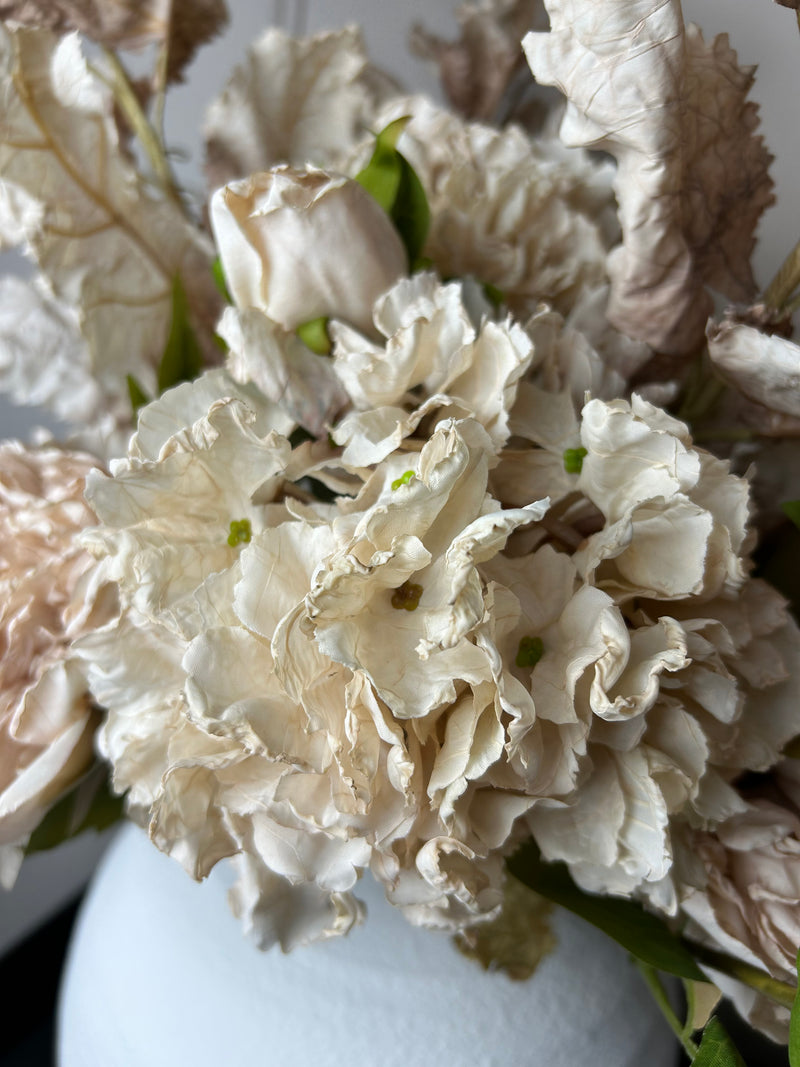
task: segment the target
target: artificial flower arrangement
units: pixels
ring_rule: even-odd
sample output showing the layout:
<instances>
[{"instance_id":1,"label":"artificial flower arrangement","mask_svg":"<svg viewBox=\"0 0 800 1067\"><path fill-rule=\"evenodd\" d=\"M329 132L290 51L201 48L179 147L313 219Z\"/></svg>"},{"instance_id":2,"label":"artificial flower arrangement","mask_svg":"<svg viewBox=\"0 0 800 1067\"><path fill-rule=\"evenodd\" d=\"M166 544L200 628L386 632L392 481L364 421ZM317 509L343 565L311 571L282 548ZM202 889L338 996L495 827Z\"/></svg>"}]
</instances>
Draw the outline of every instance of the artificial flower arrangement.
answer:
<instances>
[{"instance_id":1,"label":"artificial flower arrangement","mask_svg":"<svg viewBox=\"0 0 800 1067\"><path fill-rule=\"evenodd\" d=\"M632 952L694 1063L742 1063L722 1024L693 1009L723 994L800 1064L800 1022L791 1027L800 931L800 635L791 612L791 572L775 563L780 543L796 554L800 509L775 471L795 463L800 414L800 347L791 340L791 315L800 305L800 253L795 251L760 295L749 267L757 221L773 195L750 84L724 36L707 42L672 0L481 0L460 10L460 37L446 42L418 27L413 45L439 64L450 109L404 92L370 63L355 27L297 40L273 28L255 43L206 118L209 206L192 204L174 180L163 136L164 101L197 46L224 26L223 0L126 5L22 2L3 4L0 235L33 258L39 273L0 285L0 384L17 402L47 405L76 430L69 440L0 445L0 724L0 876L10 887L25 854L125 812L197 880L226 858L237 867L232 907L261 948L344 934L363 917L357 879L367 869L411 923L452 930L465 950L501 966L491 935L528 890L589 918ZM153 44L154 76L133 80L120 54ZM669 1004L660 973L682 977L690 1010L684 1023Z\"/></svg>"}]
</instances>

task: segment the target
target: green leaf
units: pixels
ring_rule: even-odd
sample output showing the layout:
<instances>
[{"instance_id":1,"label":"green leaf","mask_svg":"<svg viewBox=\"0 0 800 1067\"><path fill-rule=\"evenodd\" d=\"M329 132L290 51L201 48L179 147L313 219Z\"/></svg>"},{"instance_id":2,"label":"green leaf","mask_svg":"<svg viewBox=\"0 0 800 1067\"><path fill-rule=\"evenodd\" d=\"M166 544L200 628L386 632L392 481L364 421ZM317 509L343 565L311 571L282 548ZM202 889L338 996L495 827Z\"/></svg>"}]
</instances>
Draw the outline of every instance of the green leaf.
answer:
<instances>
[{"instance_id":1,"label":"green leaf","mask_svg":"<svg viewBox=\"0 0 800 1067\"><path fill-rule=\"evenodd\" d=\"M791 1012L790 1028L788 1050L790 1067L800 1067L800 989L798 989ZM800 951L797 957L797 966L800 970Z\"/></svg>"},{"instance_id":2,"label":"green leaf","mask_svg":"<svg viewBox=\"0 0 800 1067\"><path fill-rule=\"evenodd\" d=\"M192 381L199 375L202 368L202 354L188 317L188 305L184 288L179 276L177 274L173 280L172 301L172 317L169 335L158 371L158 388L160 393L183 381Z\"/></svg>"},{"instance_id":3,"label":"green leaf","mask_svg":"<svg viewBox=\"0 0 800 1067\"><path fill-rule=\"evenodd\" d=\"M512 874L534 891L571 911L598 928L620 944L635 957L657 969L684 978L700 981L706 980L687 947L661 920L631 901L588 894L578 888L572 880L564 863L544 863L535 842L530 841L507 860L507 865Z\"/></svg>"},{"instance_id":4,"label":"green leaf","mask_svg":"<svg viewBox=\"0 0 800 1067\"><path fill-rule=\"evenodd\" d=\"M407 251L410 265L415 268L420 259L430 224L430 210L424 189L413 167L397 149L396 144L410 118L404 117L394 121L377 135L373 154L367 166L354 178L375 199L391 218L397 229Z\"/></svg>"},{"instance_id":5,"label":"green leaf","mask_svg":"<svg viewBox=\"0 0 800 1067\"><path fill-rule=\"evenodd\" d=\"M319 355L329 355L332 348L331 340L327 330L328 317L320 317L302 324L295 329L297 336L311 351Z\"/></svg>"},{"instance_id":6,"label":"green leaf","mask_svg":"<svg viewBox=\"0 0 800 1067\"><path fill-rule=\"evenodd\" d=\"M217 256L212 264L212 275L218 290L227 303L232 304L233 301L229 292L220 256Z\"/></svg>"},{"instance_id":7,"label":"green leaf","mask_svg":"<svg viewBox=\"0 0 800 1067\"><path fill-rule=\"evenodd\" d=\"M745 1063L727 1032L719 1019L715 1016L709 1022L703 1031L702 1038L697 1054L692 1061L693 1067L746 1067Z\"/></svg>"},{"instance_id":8,"label":"green leaf","mask_svg":"<svg viewBox=\"0 0 800 1067\"><path fill-rule=\"evenodd\" d=\"M51 849L71 838L88 830L103 831L123 816L123 798L112 793L109 788L108 769L105 764L97 763L81 781L66 794L50 809L32 835L26 848L26 855Z\"/></svg>"},{"instance_id":9,"label":"green leaf","mask_svg":"<svg viewBox=\"0 0 800 1067\"><path fill-rule=\"evenodd\" d=\"M785 515L800 529L800 500L795 500L793 501L788 501L781 504L781 507Z\"/></svg>"},{"instance_id":10,"label":"green leaf","mask_svg":"<svg viewBox=\"0 0 800 1067\"><path fill-rule=\"evenodd\" d=\"M133 415L135 416L140 408L149 403L150 399L144 391L134 376L129 374L125 376Z\"/></svg>"}]
</instances>

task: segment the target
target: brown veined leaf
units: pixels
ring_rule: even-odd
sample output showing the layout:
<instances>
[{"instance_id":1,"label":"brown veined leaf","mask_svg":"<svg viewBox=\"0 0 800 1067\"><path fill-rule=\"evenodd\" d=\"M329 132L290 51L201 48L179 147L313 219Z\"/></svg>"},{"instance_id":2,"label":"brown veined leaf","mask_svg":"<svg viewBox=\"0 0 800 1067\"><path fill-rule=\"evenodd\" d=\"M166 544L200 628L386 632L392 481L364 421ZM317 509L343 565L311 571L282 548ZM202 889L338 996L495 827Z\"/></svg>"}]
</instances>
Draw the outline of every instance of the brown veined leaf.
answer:
<instances>
[{"instance_id":1,"label":"brown veined leaf","mask_svg":"<svg viewBox=\"0 0 800 1067\"><path fill-rule=\"evenodd\" d=\"M147 188L119 148L110 91L88 71L76 35L59 39L44 30L0 30L0 82L5 102L0 144L0 244L22 244L39 265L57 299L76 310L80 329L88 347L88 367L109 408L128 408L126 375L131 374L152 395L171 320L173 278L180 274L188 296L193 322L208 340L208 356L215 352L211 340L220 302L211 275L212 248L175 204Z\"/></svg>"},{"instance_id":2,"label":"brown veined leaf","mask_svg":"<svg viewBox=\"0 0 800 1067\"><path fill-rule=\"evenodd\" d=\"M756 223L773 198L768 169L771 158L757 133L757 106L746 98L754 80L754 68L739 66L725 34L706 44L698 28L683 24L679 0L667 0L655 6L648 0L545 0L553 28L549 34L529 34L523 44L536 79L557 86L569 99L560 135L566 143L606 150L618 159L616 190L624 242L609 257L612 292L608 316L617 328L667 354L686 355L702 344L705 324L713 306L707 285L738 301L751 300L756 289L750 266Z\"/></svg>"}]
</instances>

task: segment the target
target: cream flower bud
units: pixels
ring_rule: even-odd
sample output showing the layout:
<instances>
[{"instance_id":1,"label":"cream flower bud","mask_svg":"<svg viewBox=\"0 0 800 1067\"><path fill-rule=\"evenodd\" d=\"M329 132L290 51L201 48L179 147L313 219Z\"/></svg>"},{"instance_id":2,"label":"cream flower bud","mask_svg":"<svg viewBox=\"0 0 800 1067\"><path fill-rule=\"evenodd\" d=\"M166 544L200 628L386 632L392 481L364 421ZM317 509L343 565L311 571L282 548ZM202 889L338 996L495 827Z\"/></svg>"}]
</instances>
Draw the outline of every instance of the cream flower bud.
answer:
<instances>
[{"instance_id":1,"label":"cream flower bud","mask_svg":"<svg viewBox=\"0 0 800 1067\"><path fill-rule=\"evenodd\" d=\"M288 330L317 317L334 316L360 328L371 330L373 301L407 271L407 258L402 242L390 219L371 196L355 181L310 167L303 170L281 166L218 189L211 199L211 221L230 293L239 308L257 307Z\"/></svg>"}]
</instances>

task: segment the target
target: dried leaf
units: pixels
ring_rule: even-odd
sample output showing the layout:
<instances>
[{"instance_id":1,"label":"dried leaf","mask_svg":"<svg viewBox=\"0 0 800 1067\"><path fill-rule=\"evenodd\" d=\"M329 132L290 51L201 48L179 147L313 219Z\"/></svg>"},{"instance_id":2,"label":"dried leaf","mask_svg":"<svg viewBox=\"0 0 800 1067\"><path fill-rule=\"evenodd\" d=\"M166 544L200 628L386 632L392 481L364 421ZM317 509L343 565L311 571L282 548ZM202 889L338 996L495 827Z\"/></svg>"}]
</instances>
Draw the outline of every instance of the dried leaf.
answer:
<instances>
[{"instance_id":1,"label":"dried leaf","mask_svg":"<svg viewBox=\"0 0 800 1067\"><path fill-rule=\"evenodd\" d=\"M707 331L710 357L717 371L745 397L775 412L800 418L800 346L778 335L770 335L748 325L726 321L720 324L711 323Z\"/></svg>"},{"instance_id":2,"label":"dried leaf","mask_svg":"<svg viewBox=\"0 0 800 1067\"><path fill-rule=\"evenodd\" d=\"M431 60L439 65L441 82L447 98L455 110L470 119L489 121L494 117L515 74L524 64L524 56L520 44L523 34L535 25L544 21L542 0L479 0L478 4L464 4L457 12L461 30L461 36L455 41L448 41L428 32L420 25L413 26L410 49L422 58Z\"/></svg>"},{"instance_id":3,"label":"dried leaf","mask_svg":"<svg viewBox=\"0 0 800 1067\"><path fill-rule=\"evenodd\" d=\"M701 982L685 979L684 986L687 1002L687 1023L692 1032L703 1029L707 1024L722 995L720 991L713 983L706 981Z\"/></svg>"},{"instance_id":4,"label":"dried leaf","mask_svg":"<svg viewBox=\"0 0 800 1067\"><path fill-rule=\"evenodd\" d=\"M756 222L773 197L767 169L771 159L756 131L758 106L746 99L754 78L754 68L740 68L724 34L707 45L697 27L683 25L679 0L667 0L655 6L649 0L545 0L551 19L551 34L529 34L523 44L537 80L557 86L569 99L560 135L567 144L605 149L618 159L616 186L624 242L608 258L613 287L608 316L617 328L661 351L683 356L702 343L704 326L713 305L706 284L736 300L750 300L756 289L750 265Z\"/></svg>"},{"instance_id":5,"label":"dried leaf","mask_svg":"<svg viewBox=\"0 0 800 1067\"><path fill-rule=\"evenodd\" d=\"M388 93L389 82L368 64L359 29L353 27L296 40L277 28L271 28L249 49L245 63L235 70L222 95L209 108L206 123L206 172L211 188L285 162L326 164L351 150L370 125L377 105Z\"/></svg>"},{"instance_id":6,"label":"dried leaf","mask_svg":"<svg viewBox=\"0 0 800 1067\"><path fill-rule=\"evenodd\" d=\"M228 11L224 0L172 0L172 13L169 26L168 80L172 82L181 80L184 69L193 58L197 49L211 40L224 29L228 21ZM151 0L155 4L165 7L165 0ZM158 38L163 38L165 24L163 20Z\"/></svg>"},{"instance_id":7,"label":"dried leaf","mask_svg":"<svg viewBox=\"0 0 800 1067\"><path fill-rule=\"evenodd\" d=\"M508 874L504 887L503 907L499 915L493 920L470 927L455 936L455 944L464 955L477 961L486 970L503 971L512 979L522 981L531 977L544 957L556 947L556 940L551 928L550 919L554 905L528 888L512 876Z\"/></svg>"},{"instance_id":8,"label":"dried leaf","mask_svg":"<svg viewBox=\"0 0 800 1067\"><path fill-rule=\"evenodd\" d=\"M5 101L4 123L0 129L0 174L3 178L0 202L0 235L6 243L25 242L59 300L77 309L89 353L89 370L112 406L122 398L128 410L126 375L132 374L147 393L155 393L156 373L170 328L173 277L181 275L196 324L201 324L210 341L219 303L210 269L211 251L176 206L147 190L119 150L110 94L88 71L75 35L59 41L44 30L0 32L0 73Z\"/></svg>"},{"instance_id":9,"label":"dried leaf","mask_svg":"<svg viewBox=\"0 0 800 1067\"><path fill-rule=\"evenodd\" d=\"M184 68L192 58L197 48L215 36L226 24L228 16L224 0L104 0L0 0L0 19L32 27L47 29L60 34L76 30L93 40L112 48L137 49L155 42L160 44L169 32L169 77L171 81L180 80Z\"/></svg>"}]
</instances>

